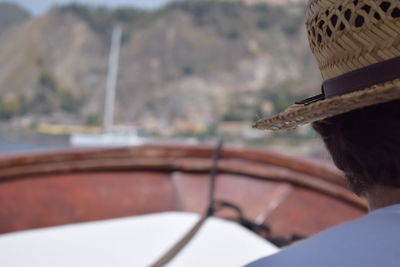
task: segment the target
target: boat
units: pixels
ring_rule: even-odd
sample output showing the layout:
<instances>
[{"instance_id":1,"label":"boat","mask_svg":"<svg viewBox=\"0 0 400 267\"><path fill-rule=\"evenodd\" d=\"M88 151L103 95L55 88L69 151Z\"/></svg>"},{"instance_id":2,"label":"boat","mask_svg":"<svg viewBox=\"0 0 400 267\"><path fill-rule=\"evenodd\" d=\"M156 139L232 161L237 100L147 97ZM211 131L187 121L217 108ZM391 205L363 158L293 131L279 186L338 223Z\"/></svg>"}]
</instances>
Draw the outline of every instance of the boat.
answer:
<instances>
[{"instance_id":1,"label":"boat","mask_svg":"<svg viewBox=\"0 0 400 267\"><path fill-rule=\"evenodd\" d=\"M122 26L116 25L113 29L112 33L109 57L109 65L107 79L104 102L104 114L102 132L89 133L75 132L70 136L70 145L73 147L115 147L134 146L146 142L146 139L138 135L137 128L130 126L118 126L114 125L114 113L115 99L119 61L119 54L122 36Z\"/></svg>"},{"instance_id":2,"label":"boat","mask_svg":"<svg viewBox=\"0 0 400 267\"><path fill-rule=\"evenodd\" d=\"M95 133L75 133L70 136L70 145L73 147L86 147L90 148L103 147L117 147L134 146L142 144L148 142L149 138L140 137L136 129L134 128L127 130L115 130L115 126L113 131L111 130L97 134Z\"/></svg>"},{"instance_id":3,"label":"boat","mask_svg":"<svg viewBox=\"0 0 400 267\"><path fill-rule=\"evenodd\" d=\"M277 252L280 248L300 239L309 237L332 226L361 217L367 212L366 201L356 196L347 189L343 174L329 163L311 159L285 155L261 149L226 146L218 149L213 145L142 144L134 147L69 150L0 156L0 250L4 253L0 260L1 266L99 266L163 266L154 264L184 238L193 225L198 225L201 220L205 221L168 262L166 266L239 266L263 256ZM212 216L204 217L210 206L210 194L218 205L214 207Z\"/></svg>"}]
</instances>

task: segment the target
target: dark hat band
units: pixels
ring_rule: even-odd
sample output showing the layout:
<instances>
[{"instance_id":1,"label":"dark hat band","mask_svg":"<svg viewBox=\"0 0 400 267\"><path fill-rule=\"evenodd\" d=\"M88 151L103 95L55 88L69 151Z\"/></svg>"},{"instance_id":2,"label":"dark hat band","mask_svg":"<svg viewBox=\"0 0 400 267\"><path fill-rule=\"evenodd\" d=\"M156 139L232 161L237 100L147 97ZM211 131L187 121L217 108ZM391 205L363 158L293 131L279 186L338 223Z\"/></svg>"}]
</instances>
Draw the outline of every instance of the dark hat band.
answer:
<instances>
[{"instance_id":1,"label":"dark hat band","mask_svg":"<svg viewBox=\"0 0 400 267\"><path fill-rule=\"evenodd\" d=\"M296 103L297 104L308 105L315 102L326 99L365 89L373 86L374 85L380 84L400 78L400 57L396 57L391 59L374 64L327 80L323 82L321 90L323 92L319 95L311 97Z\"/></svg>"}]
</instances>

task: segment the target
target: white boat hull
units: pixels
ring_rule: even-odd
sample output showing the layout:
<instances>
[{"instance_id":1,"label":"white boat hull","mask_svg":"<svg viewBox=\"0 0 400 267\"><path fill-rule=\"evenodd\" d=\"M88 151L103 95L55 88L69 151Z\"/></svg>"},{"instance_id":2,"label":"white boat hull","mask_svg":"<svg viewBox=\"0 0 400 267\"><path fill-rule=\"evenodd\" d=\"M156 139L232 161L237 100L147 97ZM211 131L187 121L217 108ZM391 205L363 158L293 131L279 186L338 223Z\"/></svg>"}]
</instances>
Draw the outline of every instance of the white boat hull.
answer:
<instances>
[{"instance_id":1,"label":"white boat hull","mask_svg":"<svg viewBox=\"0 0 400 267\"><path fill-rule=\"evenodd\" d=\"M111 133L105 133L103 134L75 134L71 135L70 140L70 145L74 147L113 147L130 146L134 146L142 144L145 142L145 139L140 137L135 134Z\"/></svg>"}]
</instances>

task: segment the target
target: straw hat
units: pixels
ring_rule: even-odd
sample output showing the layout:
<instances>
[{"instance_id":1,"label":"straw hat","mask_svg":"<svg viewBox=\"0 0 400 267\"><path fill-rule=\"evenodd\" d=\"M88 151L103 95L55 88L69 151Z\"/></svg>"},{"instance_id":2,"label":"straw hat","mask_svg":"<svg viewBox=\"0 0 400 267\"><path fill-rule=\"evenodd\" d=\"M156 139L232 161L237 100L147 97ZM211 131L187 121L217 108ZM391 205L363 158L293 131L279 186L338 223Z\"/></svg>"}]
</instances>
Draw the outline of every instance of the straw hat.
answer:
<instances>
[{"instance_id":1,"label":"straw hat","mask_svg":"<svg viewBox=\"0 0 400 267\"><path fill-rule=\"evenodd\" d=\"M253 127L261 129L278 130L286 130L295 128L300 125L312 122L337 115L357 109L394 100L400 98L400 0L308 0L308 15L306 23L311 49L316 59L324 80L321 94L302 101L291 106L281 113L269 118L262 119L255 123Z\"/></svg>"}]
</instances>

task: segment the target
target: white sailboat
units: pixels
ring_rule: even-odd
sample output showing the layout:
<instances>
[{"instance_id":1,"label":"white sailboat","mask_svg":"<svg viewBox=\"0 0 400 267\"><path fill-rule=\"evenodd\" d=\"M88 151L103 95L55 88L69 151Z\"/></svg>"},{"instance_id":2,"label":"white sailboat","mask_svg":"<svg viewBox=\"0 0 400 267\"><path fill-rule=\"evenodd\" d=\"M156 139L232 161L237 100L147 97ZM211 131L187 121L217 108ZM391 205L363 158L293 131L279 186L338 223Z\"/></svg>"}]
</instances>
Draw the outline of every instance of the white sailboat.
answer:
<instances>
[{"instance_id":1,"label":"white sailboat","mask_svg":"<svg viewBox=\"0 0 400 267\"><path fill-rule=\"evenodd\" d=\"M115 26L112 33L111 45L109 59L109 64L105 97L103 125L103 133L99 134L82 134L78 133L70 135L70 144L74 147L113 147L139 145L143 143L144 139L138 136L137 129L134 127L127 126L121 127L117 127L113 124L114 116L115 95L116 91L118 69L119 63L119 55L121 43L122 29L120 26Z\"/></svg>"}]
</instances>

